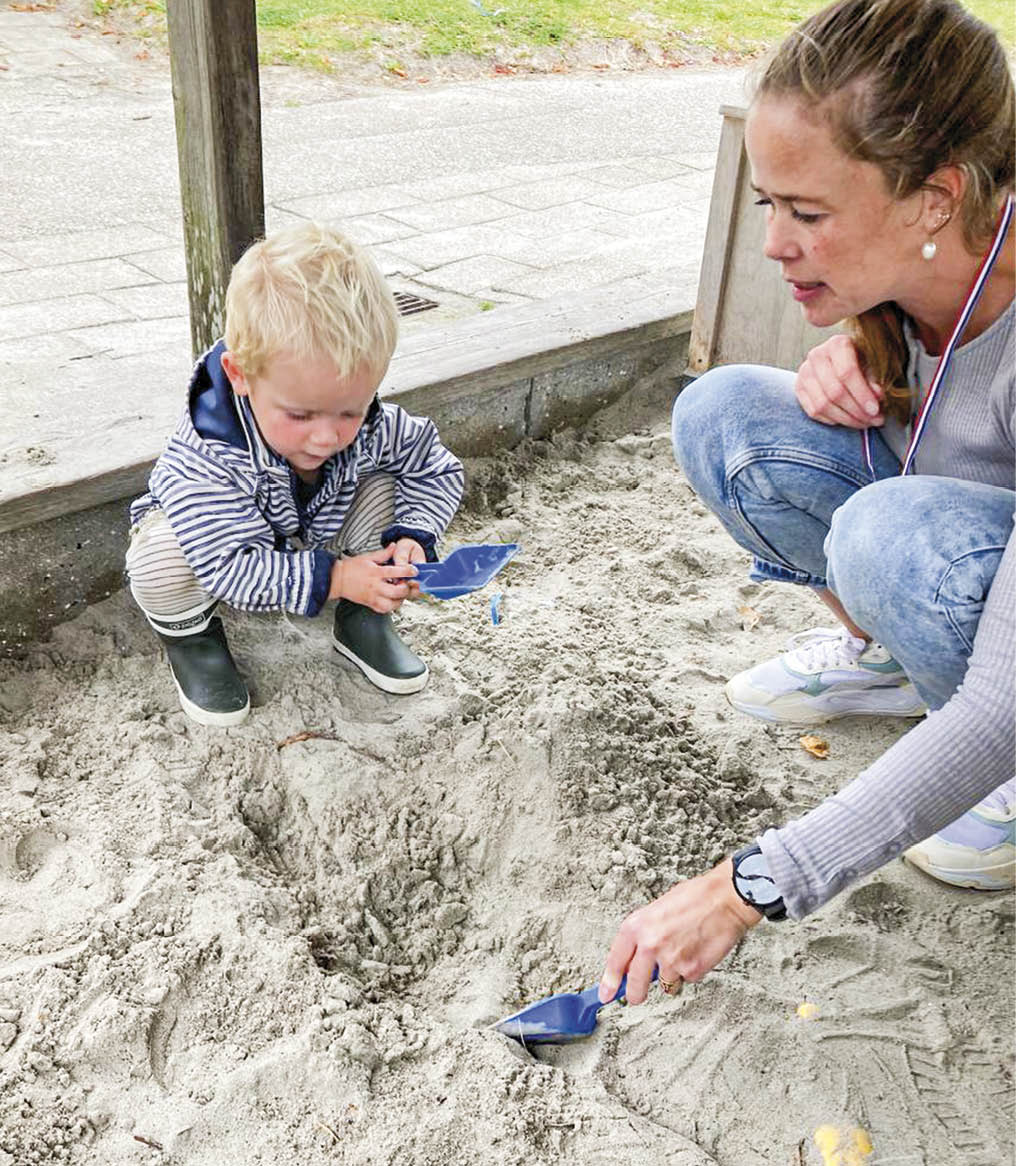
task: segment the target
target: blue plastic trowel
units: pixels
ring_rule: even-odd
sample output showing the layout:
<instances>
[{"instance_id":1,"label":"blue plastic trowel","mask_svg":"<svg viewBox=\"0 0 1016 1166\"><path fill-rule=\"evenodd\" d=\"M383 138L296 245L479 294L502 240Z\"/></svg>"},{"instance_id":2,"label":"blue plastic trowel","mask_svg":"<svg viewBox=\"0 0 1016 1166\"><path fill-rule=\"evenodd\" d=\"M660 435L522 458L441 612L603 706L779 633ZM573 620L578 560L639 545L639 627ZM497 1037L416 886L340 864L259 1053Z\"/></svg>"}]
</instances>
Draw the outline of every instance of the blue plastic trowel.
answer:
<instances>
[{"instance_id":1,"label":"blue plastic trowel","mask_svg":"<svg viewBox=\"0 0 1016 1166\"><path fill-rule=\"evenodd\" d=\"M443 560L431 563L416 563L417 573L416 579L421 591L442 600L458 597L476 590L486 585L520 549L519 544L510 543L506 544L470 544L462 546L453 551Z\"/></svg>"},{"instance_id":2,"label":"blue plastic trowel","mask_svg":"<svg viewBox=\"0 0 1016 1166\"><path fill-rule=\"evenodd\" d=\"M586 1038L594 1032L600 1009L606 1006L598 1000L598 984L580 993L562 993L541 1000L495 1023L491 1027L502 1034L520 1041L523 1045L568 1043ZM615 995L609 1003L620 1000L626 993L627 976L622 979ZM658 968L654 968L652 978L654 982L658 977Z\"/></svg>"}]
</instances>

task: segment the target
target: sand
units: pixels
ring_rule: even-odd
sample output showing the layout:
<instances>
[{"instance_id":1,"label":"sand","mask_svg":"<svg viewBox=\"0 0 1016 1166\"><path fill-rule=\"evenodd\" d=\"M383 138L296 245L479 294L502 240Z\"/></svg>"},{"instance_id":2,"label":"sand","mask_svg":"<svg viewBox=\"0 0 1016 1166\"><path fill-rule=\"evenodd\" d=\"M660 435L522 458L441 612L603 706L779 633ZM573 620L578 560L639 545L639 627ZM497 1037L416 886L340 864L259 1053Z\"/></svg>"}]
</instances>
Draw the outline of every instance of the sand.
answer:
<instances>
[{"instance_id":1,"label":"sand","mask_svg":"<svg viewBox=\"0 0 1016 1166\"><path fill-rule=\"evenodd\" d=\"M520 540L524 552L487 591L451 602L410 604L400 624L433 673L421 695L397 698L375 691L329 649L330 621L226 614L227 627L256 705L246 725L224 732L185 720L157 645L125 594L112 596L0 670L0 1163L284 1164L657 1163L679 1166L823 1163L816 1128L866 1129L878 1163L996 1165L1011 1158L1012 898L944 889L897 861L800 924L762 925L709 977L673 1001L654 991L647 1006L607 1009L592 1040L534 1055L485 1027L526 1001L594 983L615 928L627 911L835 789L887 747L907 726L865 719L824 729L831 757L818 761L799 747L800 731L753 722L725 706L722 681L822 619L820 605L805 592L747 582L746 560L682 482L670 459L665 403L635 395L577 431L469 465L469 494L448 541ZM504 592L504 622L489 621L492 591Z\"/></svg>"}]
</instances>

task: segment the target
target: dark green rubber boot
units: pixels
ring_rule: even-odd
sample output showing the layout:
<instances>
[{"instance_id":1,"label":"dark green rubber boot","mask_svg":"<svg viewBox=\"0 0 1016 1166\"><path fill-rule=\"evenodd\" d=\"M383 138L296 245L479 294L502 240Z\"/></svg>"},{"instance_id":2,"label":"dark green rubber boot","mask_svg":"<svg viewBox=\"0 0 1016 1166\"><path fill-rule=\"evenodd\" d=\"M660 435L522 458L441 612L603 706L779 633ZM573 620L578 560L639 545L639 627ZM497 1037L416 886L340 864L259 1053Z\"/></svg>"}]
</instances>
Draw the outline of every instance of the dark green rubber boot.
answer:
<instances>
[{"instance_id":1,"label":"dark green rubber boot","mask_svg":"<svg viewBox=\"0 0 1016 1166\"><path fill-rule=\"evenodd\" d=\"M405 694L417 692L425 686L429 676L428 667L403 642L396 631L390 614L380 614L364 606L342 599L337 604L334 617L333 644L336 650L355 664L372 684L388 693Z\"/></svg>"},{"instance_id":2,"label":"dark green rubber boot","mask_svg":"<svg viewBox=\"0 0 1016 1166\"><path fill-rule=\"evenodd\" d=\"M214 616L204 630L183 636L173 636L157 633L166 650L182 709L193 720L202 725L224 727L240 724L247 716L250 709L249 695L232 659L221 620Z\"/></svg>"}]
</instances>

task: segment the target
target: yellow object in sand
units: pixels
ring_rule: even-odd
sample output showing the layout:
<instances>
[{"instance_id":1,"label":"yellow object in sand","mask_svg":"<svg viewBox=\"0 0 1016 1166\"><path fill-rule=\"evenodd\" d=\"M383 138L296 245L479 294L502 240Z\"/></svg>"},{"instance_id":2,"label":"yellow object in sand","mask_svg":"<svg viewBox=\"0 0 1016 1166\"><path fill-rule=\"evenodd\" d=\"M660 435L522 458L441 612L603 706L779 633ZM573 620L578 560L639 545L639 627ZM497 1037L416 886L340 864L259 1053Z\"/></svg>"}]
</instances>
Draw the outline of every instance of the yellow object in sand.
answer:
<instances>
[{"instance_id":1,"label":"yellow object in sand","mask_svg":"<svg viewBox=\"0 0 1016 1166\"><path fill-rule=\"evenodd\" d=\"M823 1166L863 1166L873 1151L872 1143L866 1131L860 1128L842 1129L831 1126L822 1126L814 1131L814 1141L823 1158Z\"/></svg>"},{"instance_id":2,"label":"yellow object in sand","mask_svg":"<svg viewBox=\"0 0 1016 1166\"><path fill-rule=\"evenodd\" d=\"M815 1004L806 1000L797 1006L796 1013L798 1017L806 1020L815 1018L819 1013L819 1007ZM825 1129L830 1127L821 1127Z\"/></svg>"}]
</instances>

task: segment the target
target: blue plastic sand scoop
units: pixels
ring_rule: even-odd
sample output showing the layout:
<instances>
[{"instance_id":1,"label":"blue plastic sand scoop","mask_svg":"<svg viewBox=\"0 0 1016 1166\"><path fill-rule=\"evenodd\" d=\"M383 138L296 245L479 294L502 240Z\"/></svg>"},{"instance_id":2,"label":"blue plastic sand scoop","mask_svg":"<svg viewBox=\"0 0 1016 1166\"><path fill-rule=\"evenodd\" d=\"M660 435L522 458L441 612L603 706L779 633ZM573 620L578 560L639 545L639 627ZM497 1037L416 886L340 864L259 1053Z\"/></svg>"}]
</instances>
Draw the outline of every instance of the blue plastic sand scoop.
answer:
<instances>
[{"instance_id":1,"label":"blue plastic sand scoop","mask_svg":"<svg viewBox=\"0 0 1016 1166\"><path fill-rule=\"evenodd\" d=\"M442 561L431 563L417 563L417 580L421 590L439 599L451 599L484 587L520 549L517 543L504 544L473 544L460 547L453 551Z\"/></svg>"},{"instance_id":2,"label":"blue plastic sand scoop","mask_svg":"<svg viewBox=\"0 0 1016 1166\"><path fill-rule=\"evenodd\" d=\"M491 1025L496 1031L520 1041L525 1045L567 1043L588 1037L594 1032L600 1009L605 1006L598 1000L598 984L580 993L565 993L552 996L529 1006ZM612 1002L625 996L627 976L621 982ZM654 969L653 980L658 978L658 969Z\"/></svg>"}]
</instances>

